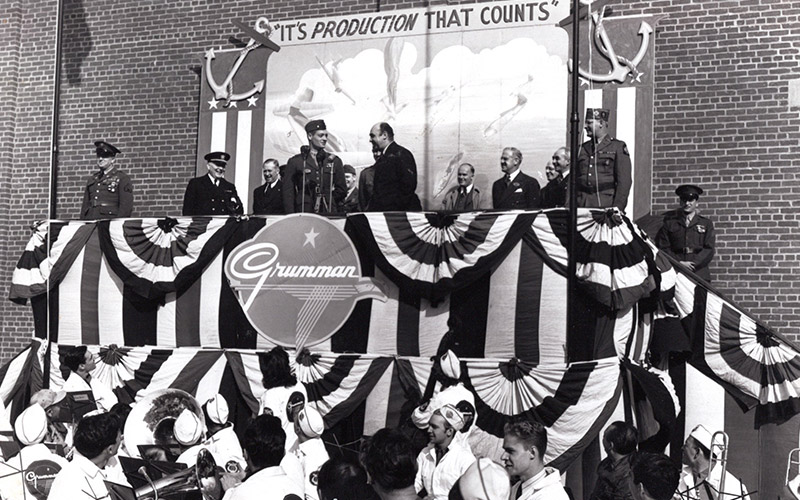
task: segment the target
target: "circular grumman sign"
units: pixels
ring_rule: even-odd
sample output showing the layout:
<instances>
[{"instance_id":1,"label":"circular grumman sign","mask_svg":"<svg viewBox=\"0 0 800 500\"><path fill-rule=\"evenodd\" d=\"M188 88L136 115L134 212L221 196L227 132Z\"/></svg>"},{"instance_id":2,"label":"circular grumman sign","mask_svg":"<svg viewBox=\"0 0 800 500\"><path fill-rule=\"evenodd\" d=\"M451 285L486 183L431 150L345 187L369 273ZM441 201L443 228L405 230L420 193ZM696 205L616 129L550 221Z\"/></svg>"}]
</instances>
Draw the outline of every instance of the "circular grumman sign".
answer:
<instances>
[{"instance_id":1,"label":"circular grumman sign","mask_svg":"<svg viewBox=\"0 0 800 500\"><path fill-rule=\"evenodd\" d=\"M42 500L46 499L49 493L52 484L56 476L61 469L61 466L55 462L50 460L38 460L33 462L25 469L23 477L25 485L27 490L34 498Z\"/></svg>"},{"instance_id":2,"label":"circular grumman sign","mask_svg":"<svg viewBox=\"0 0 800 500\"><path fill-rule=\"evenodd\" d=\"M376 279L362 277L359 259L350 238L338 227L326 218L311 214L293 214L269 223L252 238L236 247L225 262L225 273L249 321L258 332L277 344L298 349L320 343L332 336L349 317L358 299L369 298L386 299Z\"/></svg>"}]
</instances>

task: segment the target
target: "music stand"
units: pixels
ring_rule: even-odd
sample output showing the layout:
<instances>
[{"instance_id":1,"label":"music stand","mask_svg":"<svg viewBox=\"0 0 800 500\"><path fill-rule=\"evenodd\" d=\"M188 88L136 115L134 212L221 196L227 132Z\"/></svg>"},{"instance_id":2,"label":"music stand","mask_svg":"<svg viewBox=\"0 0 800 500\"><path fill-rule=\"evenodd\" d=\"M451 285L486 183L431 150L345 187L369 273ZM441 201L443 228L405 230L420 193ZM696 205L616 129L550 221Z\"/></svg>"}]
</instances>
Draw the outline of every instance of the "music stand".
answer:
<instances>
[{"instance_id":1,"label":"music stand","mask_svg":"<svg viewBox=\"0 0 800 500\"><path fill-rule=\"evenodd\" d=\"M62 401L51 406L49 409L55 409L52 413L52 421L56 422L71 423L77 423L88 413L97 409L96 403L92 391L77 391L75 392L68 392Z\"/></svg>"},{"instance_id":2,"label":"music stand","mask_svg":"<svg viewBox=\"0 0 800 500\"><path fill-rule=\"evenodd\" d=\"M125 475L129 482L135 489L150 483L138 472L141 467L145 468L151 480L155 481L164 477L186 469L188 465L180 463L146 460L138 458L119 456L119 461Z\"/></svg>"},{"instance_id":3,"label":"music stand","mask_svg":"<svg viewBox=\"0 0 800 500\"><path fill-rule=\"evenodd\" d=\"M16 455L20 452L20 445L15 441L0 441L0 452L2 455L3 459L7 461L10 458Z\"/></svg>"},{"instance_id":4,"label":"music stand","mask_svg":"<svg viewBox=\"0 0 800 500\"><path fill-rule=\"evenodd\" d=\"M109 481L104 480L104 483L109 493L110 500L138 500L134 489L131 487L123 485Z\"/></svg>"}]
</instances>

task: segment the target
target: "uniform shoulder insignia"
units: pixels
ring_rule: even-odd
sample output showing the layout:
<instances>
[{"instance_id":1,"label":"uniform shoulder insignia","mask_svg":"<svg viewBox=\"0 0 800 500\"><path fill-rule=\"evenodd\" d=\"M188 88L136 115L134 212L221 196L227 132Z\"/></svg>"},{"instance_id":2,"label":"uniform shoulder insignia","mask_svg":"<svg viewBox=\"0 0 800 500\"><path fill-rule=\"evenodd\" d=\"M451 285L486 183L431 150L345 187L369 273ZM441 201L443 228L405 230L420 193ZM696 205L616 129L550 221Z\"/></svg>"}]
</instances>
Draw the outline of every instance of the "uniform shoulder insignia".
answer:
<instances>
[{"instance_id":1,"label":"uniform shoulder insignia","mask_svg":"<svg viewBox=\"0 0 800 500\"><path fill-rule=\"evenodd\" d=\"M623 144L623 151L626 155L630 156L627 146L624 142Z\"/></svg>"}]
</instances>

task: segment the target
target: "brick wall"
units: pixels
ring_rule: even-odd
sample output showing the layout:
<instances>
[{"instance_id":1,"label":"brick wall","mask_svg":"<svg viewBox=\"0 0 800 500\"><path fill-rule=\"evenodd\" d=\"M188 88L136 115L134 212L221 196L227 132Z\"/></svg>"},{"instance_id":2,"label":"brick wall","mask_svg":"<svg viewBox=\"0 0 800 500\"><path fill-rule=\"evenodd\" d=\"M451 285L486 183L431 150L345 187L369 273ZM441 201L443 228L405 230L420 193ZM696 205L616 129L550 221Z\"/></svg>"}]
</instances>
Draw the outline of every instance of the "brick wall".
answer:
<instances>
[{"instance_id":1,"label":"brick wall","mask_svg":"<svg viewBox=\"0 0 800 500\"><path fill-rule=\"evenodd\" d=\"M718 226L718 255L712 269L716 287L773 327L796 340L800 338L800 316L792 311L800 289L796 244L800 185L793 185L800 171L793 163L792 150L800 137L800 116L787 105L788 80L800 77L797 28L799 10L790 1L748 1L688 2L681 0L638 2L611 1L617 14L665 14L657 29L653 209L659 213L674 204L673 186L686 181L701 184L709 193L702 198L703 210ZM334 2L188 0L184 1L140 0L131 3L108 0L78 0L66 2L60 118L57 217L74 219L78 214L83 181L92 171L94 160L92 141L103 137L125 151L117 163L133 177L136 187L134 216L178 214L186 181L193 176L196 150L197 95L203 51L210 46L229 46L228 39L235 31L229 19L251 20L258 14L275 20L424 6L425 2L342 0ZM0 91L0 155L14 159L0 167L0 275L6 293L14 265L28 238L28 223L48 216L48 163L56 0L34 0L27 2L9 1L0 21ZM29 308L2 301L0 359L5 359L25 345L32 331Z\"/></svg>"}]
</instances>

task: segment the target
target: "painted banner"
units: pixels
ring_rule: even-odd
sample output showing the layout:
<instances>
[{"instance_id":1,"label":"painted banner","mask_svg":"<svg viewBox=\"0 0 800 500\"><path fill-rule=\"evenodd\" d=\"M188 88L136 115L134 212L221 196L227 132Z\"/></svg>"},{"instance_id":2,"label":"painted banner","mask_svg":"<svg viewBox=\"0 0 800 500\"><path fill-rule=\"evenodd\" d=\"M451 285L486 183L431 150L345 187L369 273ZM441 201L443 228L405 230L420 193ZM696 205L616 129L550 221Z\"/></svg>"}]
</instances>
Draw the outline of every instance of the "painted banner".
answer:
<instances>
[{"instance_id":1,"label":"painted banner","mask_svg":"<svg viewBox=\"0 0 800 500\"><path fill-rule=\"evenodd\" d=\"M417 192L425 209L440 209L445 192L455 184L457 166L465 161L476 168L475 184L487 194L493 181L502 176L498 163L503 147L514 146L523 152L522 170L545 184L544 167L556 149L565 145L567 82L567 35L555 24L568 13L568 2L551 0L543 2L496 2L472 6L432 6L428 8L299 20L281 20L270 24L271 38L281 49L271 55L266 73L280 78L244 74L241 68L231 81L237 89L246 89L258 80L265 80L265 89L249 98L257 100L252 106L247 99L226 104L224 100L209 98L213 85L219 85L242 51L236 50L216 51L212 66L206 68L201 85L198 173L206 172L202 156L207 150L225 148L234 155L235 168L226 173L242 197L261 184L256 159L276 158L282 165L308 143L304 125L311 119L325 119L329 134L328 150L358 169L373 164L368 134L373 124L386 120L394 129L396 141L413 152L419 169ZM248 174L238 156L249 146L252 170ZM260 19L256 27L266 29L267 23ZM257 54L255 49L245 63Z\"/></svg>"}]
</instances>

